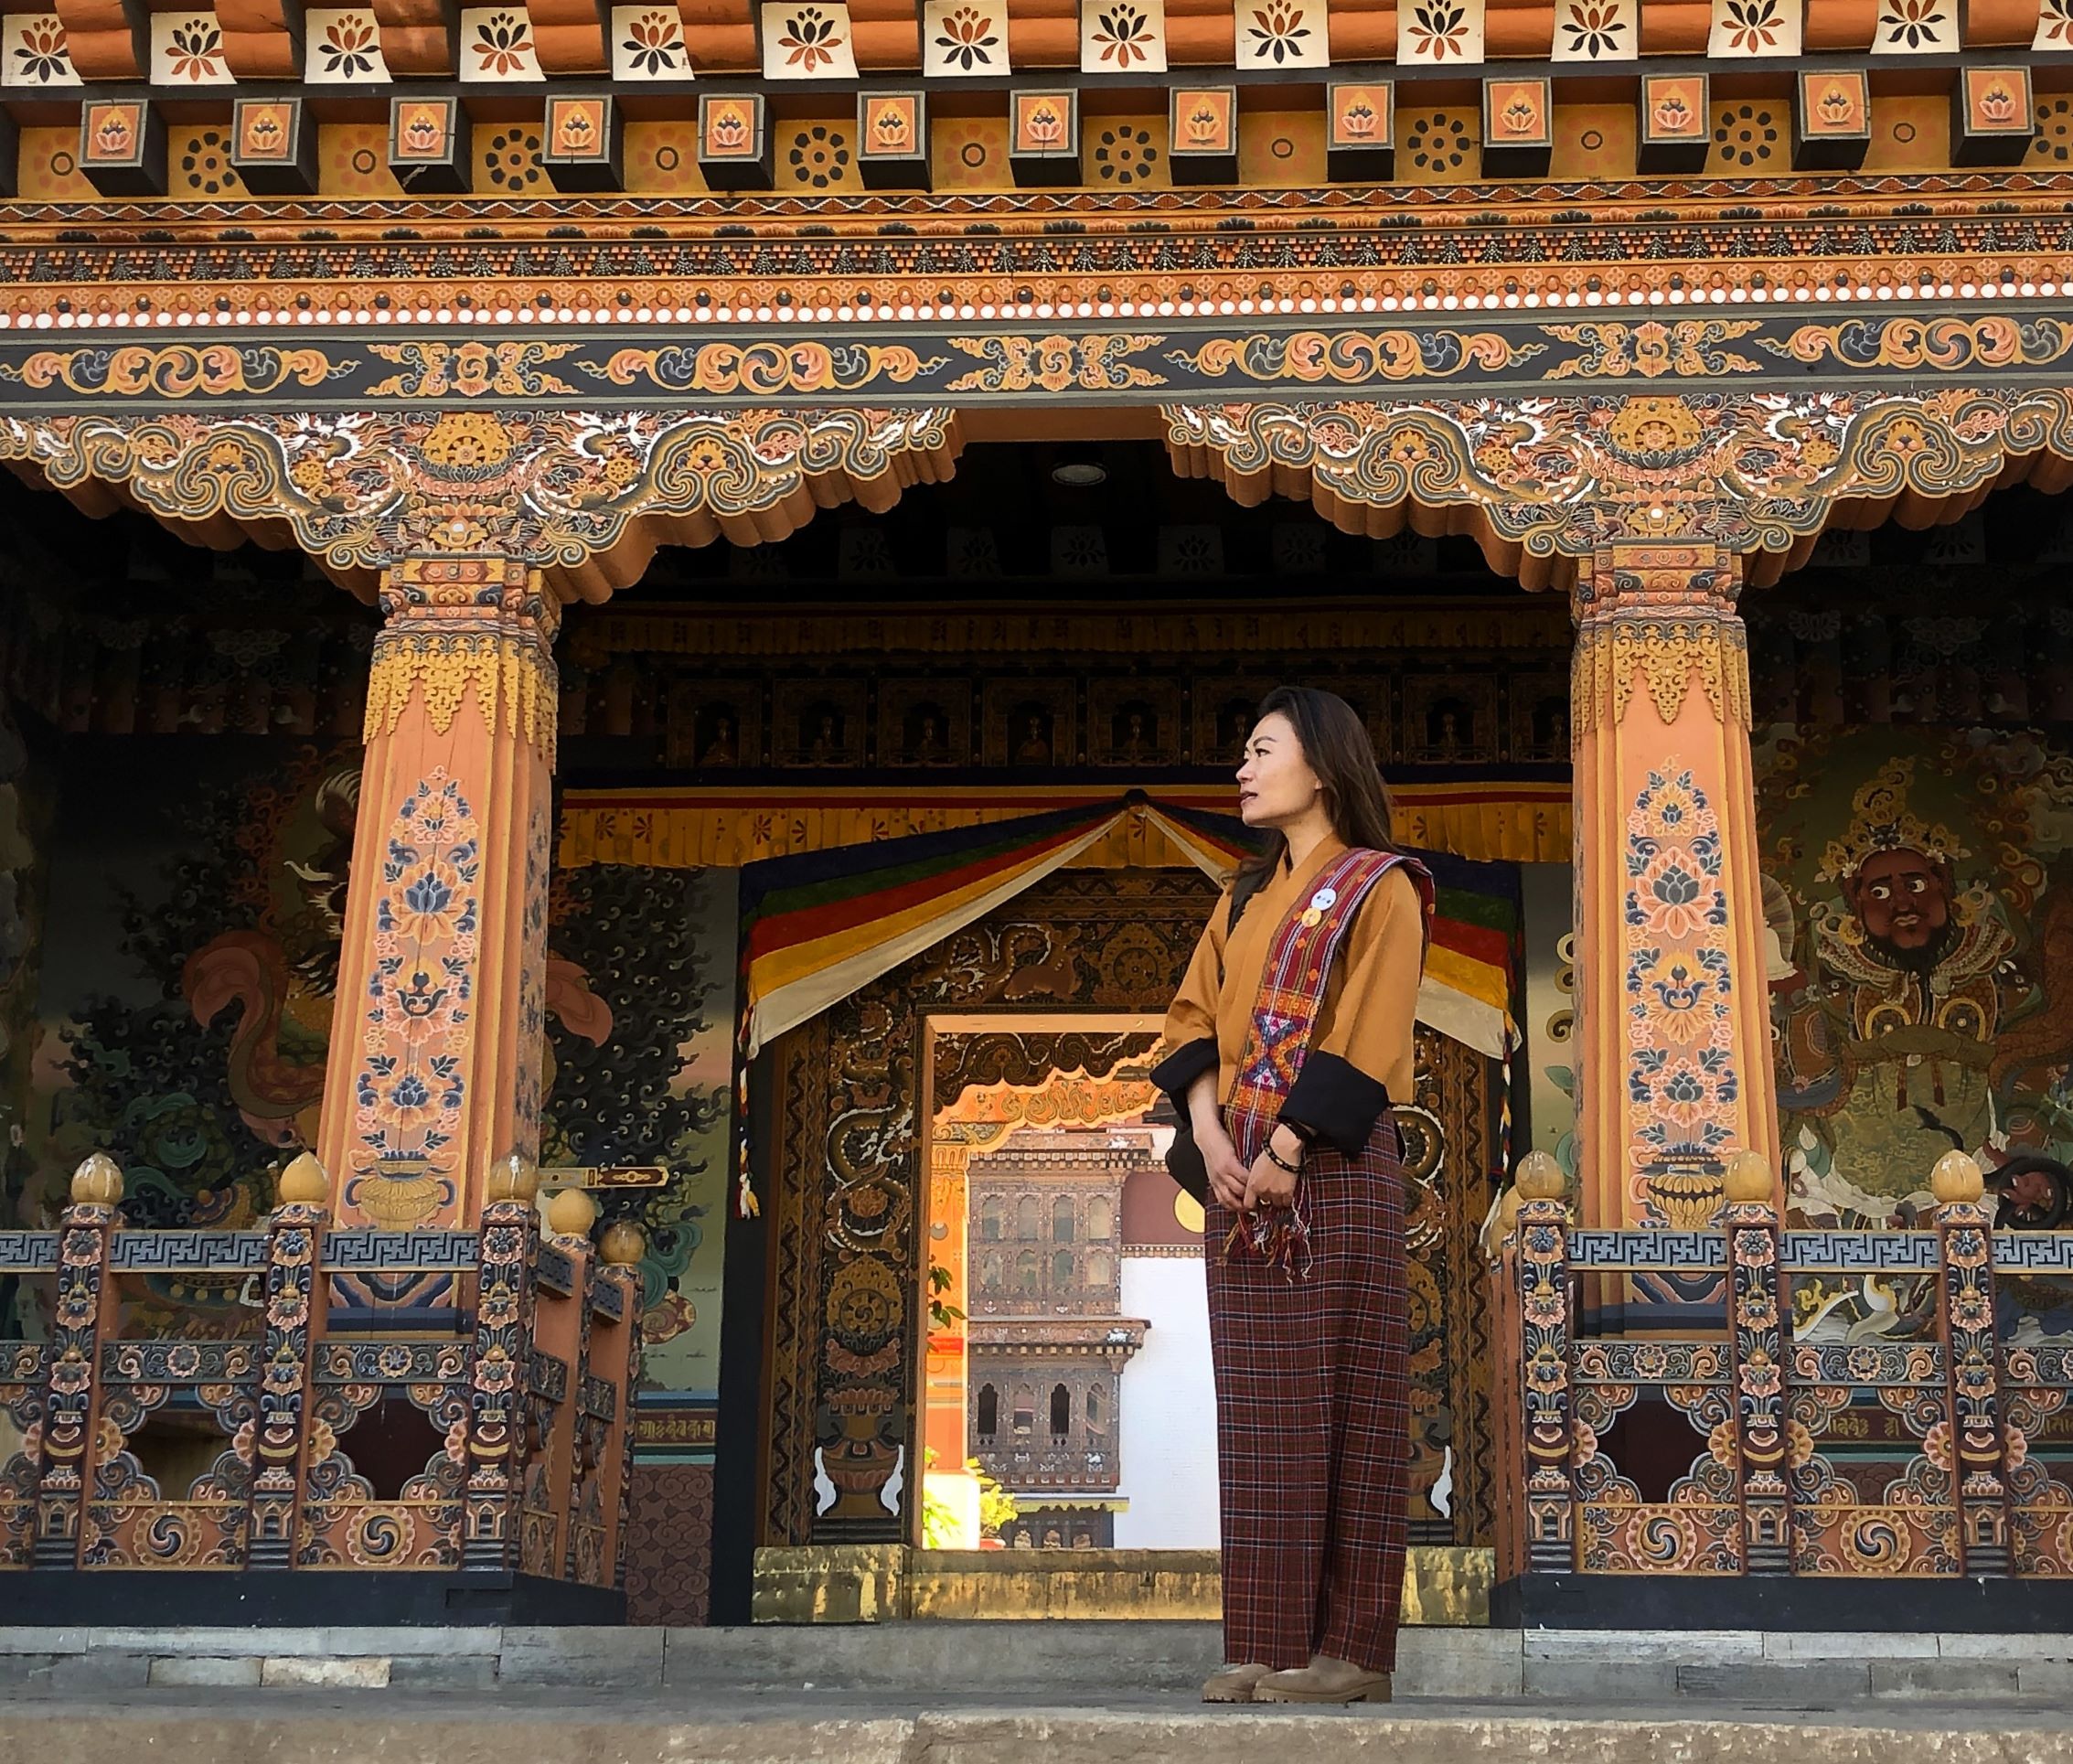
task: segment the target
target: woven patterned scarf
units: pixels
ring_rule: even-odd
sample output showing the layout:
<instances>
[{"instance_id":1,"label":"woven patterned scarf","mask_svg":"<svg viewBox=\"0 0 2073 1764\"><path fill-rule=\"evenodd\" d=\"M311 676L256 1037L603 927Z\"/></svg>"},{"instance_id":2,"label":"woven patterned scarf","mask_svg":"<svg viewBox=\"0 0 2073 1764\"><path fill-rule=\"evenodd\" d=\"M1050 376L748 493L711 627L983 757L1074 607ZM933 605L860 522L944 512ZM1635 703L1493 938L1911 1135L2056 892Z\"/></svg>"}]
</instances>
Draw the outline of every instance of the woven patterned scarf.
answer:
<instances>
[{"instance_id":1,"label":"woven patterned scarf","mask_svg":"<svg viewBox=\"0 0 2073 1764\"><path fill-rule=\"evenodd\" d=\"M1248 1167L1257 1158L1307 1058L1332 968L1359 905L1388 871L1401 864L1410 870L1428 917L1433 898L1432 884L1422 866L1402 855L1362 849L1348 850L1326 865L1305 904L1291 910L1273 934L1228 1109L1228 1127L1241 1160ZM1309 1265L1309 1227L1300 1177L1291 1205L1238 1216L1225 1240L1224 1255L1256 1253L1294 1280L1305 1277Z\"/></svg>"}]
</instances>

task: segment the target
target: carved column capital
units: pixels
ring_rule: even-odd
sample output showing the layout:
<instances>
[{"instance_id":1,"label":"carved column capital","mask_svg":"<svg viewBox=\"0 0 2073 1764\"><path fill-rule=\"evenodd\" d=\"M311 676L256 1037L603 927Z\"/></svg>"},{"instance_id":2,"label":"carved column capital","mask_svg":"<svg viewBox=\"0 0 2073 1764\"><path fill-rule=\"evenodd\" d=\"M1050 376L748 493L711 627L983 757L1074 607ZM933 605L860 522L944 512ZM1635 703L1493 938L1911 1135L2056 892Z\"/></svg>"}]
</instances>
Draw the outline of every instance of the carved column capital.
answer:
<instances>
[{"instance_id":1,"label":"carved column capital","mask_svg":"<svg viewBox=\"0 0 2073 1764\"><path fill-rule=\"evenodd\" d=\"M1579 571L1571 599L1578 630L1575 657L1575 726L1581 732L1623 722L1638 682L1643 685L1664 723L1674 723L1695 679L1715 720L1747 730L1750 722L1747 634L1736 607L1743 579L1743 559L1719 543L1702 539L1616 540L1597 545Z\"/></svg>"},{"instance_id":2,"label":"carved column capital","mask_svg":"<svg viewBox=\"0 0 2073 1764\"><path fill-rule=\"evenodd\" d=\"M489 734L512 728L551 763L554 749L558 685L552 648L561 610L545 590L540 572L517 560L495 555L406 557L385 572L379 597L385 621L374 645L365 724L366 738L393 733L413 693L422 692L426 716L436 733L446 734L468 690Z\"/></svg>"}]
</instances>

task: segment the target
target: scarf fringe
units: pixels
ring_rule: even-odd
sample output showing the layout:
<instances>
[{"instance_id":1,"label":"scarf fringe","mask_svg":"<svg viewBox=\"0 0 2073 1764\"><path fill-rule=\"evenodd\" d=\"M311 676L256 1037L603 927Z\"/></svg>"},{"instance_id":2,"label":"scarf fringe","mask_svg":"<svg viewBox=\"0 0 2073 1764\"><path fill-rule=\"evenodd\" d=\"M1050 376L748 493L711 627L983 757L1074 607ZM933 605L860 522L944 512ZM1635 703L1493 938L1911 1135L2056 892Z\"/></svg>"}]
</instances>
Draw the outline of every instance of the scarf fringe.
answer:
<instances>
[{"instance_id":1,"label":"scarf fringe","mask_svg":"<svg viewBox=\"0 0 2073 1764\"><path fill-rule=\"evenodd\" d=\"M1270 1267L1278 1267L1290 1284L1308 1279L1314 1261L1310 1240L1310 1228L1305 1206L1305 1185L1299 1177L1290 1205L1285 1208L1264 1208L1236 1216L1225 1238L1222 1253L1226 1263L1256 1255Z\"/></svg>"}]
</instances>

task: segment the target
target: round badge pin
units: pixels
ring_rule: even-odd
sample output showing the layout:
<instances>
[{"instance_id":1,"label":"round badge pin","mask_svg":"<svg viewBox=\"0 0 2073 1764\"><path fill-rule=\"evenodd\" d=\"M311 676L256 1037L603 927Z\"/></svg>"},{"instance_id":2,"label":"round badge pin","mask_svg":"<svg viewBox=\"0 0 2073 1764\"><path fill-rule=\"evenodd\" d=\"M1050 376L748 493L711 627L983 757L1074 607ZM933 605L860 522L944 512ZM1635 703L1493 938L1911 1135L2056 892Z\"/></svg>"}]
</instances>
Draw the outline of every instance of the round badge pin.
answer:
<instances>
[{"instance_id":1,"label":"round badge pin","mask_svg":"<svg viewBox=\"0 0 2073 1764\"><path fill-rule=\"evenodd\" d=\"M1312 896L1309 904L1311 909L1320 914L1330 910L1336 903L1338 897L1335 890L1327 886L1319 889Z\"/></svg>"}]
</instances>

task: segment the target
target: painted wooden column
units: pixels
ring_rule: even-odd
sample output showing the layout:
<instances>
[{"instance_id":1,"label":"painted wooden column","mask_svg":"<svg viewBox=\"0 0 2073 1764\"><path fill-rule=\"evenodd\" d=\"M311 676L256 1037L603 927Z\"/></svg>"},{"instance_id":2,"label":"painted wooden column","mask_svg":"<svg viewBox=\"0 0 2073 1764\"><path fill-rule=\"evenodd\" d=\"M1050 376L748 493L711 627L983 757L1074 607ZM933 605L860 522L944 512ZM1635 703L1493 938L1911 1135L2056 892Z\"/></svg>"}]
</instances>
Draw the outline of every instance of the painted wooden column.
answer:
<instances>
[{"instance_id":1,"label":"painted wooden column","mask_svg":"<svg viewBox=\"0 0 2073 1764\"><path fill-rule=\"evenodd\" d=\"M1963 1573L1969 1576L2006 1575L2011 1572L2011 1533L2008 1478L2011 1439L2002 1391L2004 1376L1994 1289L1993 1212L1984 1204L1981 1168L1968 1153L1956 1149L1942 1156L1931 1172L1931 1192L1939 1204L1935 1224L1939 1247L1938 1332L1943 1345L1949 1389L1950 1477L1959 1517L1959 1544Z\"/></svg>"},{"instance_id":2,"label":"painted wooden column","mask_svg":"<svg viewBox=\"0 0 2073 1764\"><path fill-rule=\"evenodd\" d=\"M473 1227L480 1222L491 1167L516 1151L529 1164L537 1158L556 682L551 646L560 614L533 571L498 556L407 558L390 570L380 593L385 622L374 646L366 722L366 750L320 1135L320 1155L337 1182L336 1224L399 1229ZM365 1276L363 1303L429 1302L445 1277Z\"/></svg>"},{"instance_id":3,"label":"painted wooden column","mask_svg":"<svg viewBox=\"0 0 2073 1764\"><path fill-rule=\"evenodd\" d=\"M1762 944L1745 629L1736 611L1740 560L1714 544L1682 540L1605 544L1578 571L1574 700L1582 1211L1587 1225L1705 1227L1718 1221L1728 1160L1754 1149L1777 1171L1777 1128ZM1719 1275L1637 1277L1630 1300L1643 1306L1722 1300Z\"/></svg>"},{"instance_id":4,"label":"painted wooden column","mask_svg":"<svg viewBox=\"0 0 2073 1764\"><path fill-rule=\"evenodd\" d=\"M1791 1573L1793 1548L1787 1408L1788 1347L1784 1320L1790 1300L1783 1272L1776 1173L1760 1154L1746 1149L1730 1161L1725 1178L1726 1202L1722 1219L1727 1251L1730 1352L1742 1528L1738 1552L1745 1574Z\"/></svg>"},{"instance_id":5,"label":"painted wooden column","mask_svg":"<svg viewBox=\"0 0 2073 1764\"><path fill-rule=\"evenodd\" d=\"M47 1384L37 1438L33 1565L37 1569L81 1567L83 1519L102 1456L123 1449L120 1434L104 1443L101 1423L104 1387L100 1373L102 1343L116 1336L120 1300L112 1261L123 1189L123 1174L112 1160L97 1151L80 1164L71 1179L70 1203L59 1219L57 1275L47 1355Z\"/></svg>"}]
</instances>

